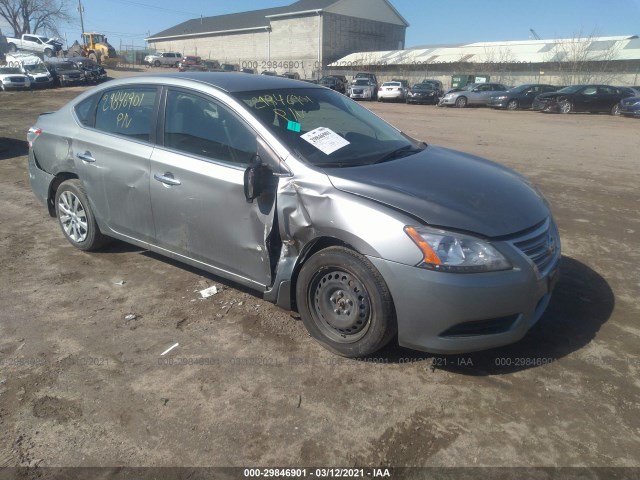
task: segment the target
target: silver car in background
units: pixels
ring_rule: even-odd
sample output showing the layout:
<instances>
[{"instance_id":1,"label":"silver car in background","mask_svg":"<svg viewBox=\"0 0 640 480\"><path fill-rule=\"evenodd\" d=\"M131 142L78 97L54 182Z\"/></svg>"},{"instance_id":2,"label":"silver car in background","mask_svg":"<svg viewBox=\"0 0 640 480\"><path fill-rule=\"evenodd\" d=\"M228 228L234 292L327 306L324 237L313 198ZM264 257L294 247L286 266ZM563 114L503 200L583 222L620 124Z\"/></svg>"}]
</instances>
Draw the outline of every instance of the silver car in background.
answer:
<instances>
[{"instance_id":1,"label":"silver car in background","mask_svg":"<svg viewBox=\"0 0 640 480\"><path fill-rule=\"evenodd\" d=\"M421 350L448 353L486 349L518 341L542 317L558 277L560 238L548 204L534 185L518 174L491 161L414 140L347 97L329 89L296 80L231 73L187 72L173 75L149 75L116 80L87 91L56 112L41 115L28 134L28 160L31 188L59 224L66 239L80 250L96 250L116 238L178 260L261 292L265 298L283 307L297 309L309 333L330 351L349 357L369 356L396 338L400 345Z\"/></svg>"},{"instance_id":2,"label":"silver car in background","mask_svg":"<svg viewBox=\"0 0 640 480\"><path fill-rule=\"evenodd\" d=\"M369 79L364 78L354 79L347 92L350 98L354 99L373 100L375 97L375 85L371 83Z\"/></svg>"},{"instance_id":3,"label":"silver car in background","mask_svg":"<svg viewBox=\"0 0 640 480\"><path fill-rule=\"evenodd\" d=\"M475 83L467 85L460 91L448 92L440 99L439 106L455 106L459 108L464 108L468 106L487 106L491 99L491 97L508 90L507 86L495 83Z\"/></svg>"}]
</instances>

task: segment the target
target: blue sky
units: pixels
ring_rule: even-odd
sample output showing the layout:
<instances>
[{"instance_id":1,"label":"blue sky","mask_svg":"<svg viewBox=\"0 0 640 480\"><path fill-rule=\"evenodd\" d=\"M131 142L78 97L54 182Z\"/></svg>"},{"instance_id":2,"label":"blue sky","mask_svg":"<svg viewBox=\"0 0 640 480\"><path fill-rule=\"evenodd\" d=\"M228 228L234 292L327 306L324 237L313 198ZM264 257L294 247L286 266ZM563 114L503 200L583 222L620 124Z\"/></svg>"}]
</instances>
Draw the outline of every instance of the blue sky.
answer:
<instances>
[{"instance_id":1,"label":"blue sky","mask_svg":"<svg viewBox=\"0 0 640 480\"><path fill-rule=\"evenodd\" d=\"M531 27L543 38L573 37L578 32L601 35L623 35L640 34L640 0L395 0L390 1L411 25L407 30L406 47L429 44L467 43L481 41L516 40L529 38ZM143 46L145 37L192 18L287 5L295 0L236 0L232 1L208 0L82 0L84 6L85 28L96 31L104 31L117 49L120 43ZM80 35L80 24L76 9L78 0L68 0L71 6L69 10L76 18L75 25L69 25L61 29L67 36L70 45Z\"/></svg>"}]
</instances>

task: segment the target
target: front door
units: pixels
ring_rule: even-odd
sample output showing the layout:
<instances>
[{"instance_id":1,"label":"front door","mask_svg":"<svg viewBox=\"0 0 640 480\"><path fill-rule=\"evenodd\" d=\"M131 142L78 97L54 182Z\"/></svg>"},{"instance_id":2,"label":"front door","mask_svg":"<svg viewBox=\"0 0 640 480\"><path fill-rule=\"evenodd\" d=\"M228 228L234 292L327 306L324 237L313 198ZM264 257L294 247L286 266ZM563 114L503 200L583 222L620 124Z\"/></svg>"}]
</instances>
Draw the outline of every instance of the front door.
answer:
<instances>
[{"instance_id":1,"label":"front door","mask_svg":"<svg viewBox=\"0 0 640 480\"><path fill-rule=\"evenodd\" d=\"M257 134L228 107L215 99L192 91L169 88L166 93L162 138L151 156L151 182L150 191L157 246L212 267L227 277L235 277L264 287L271 284L271 266L267 243L273 224L275 201L275 188L249 204L244 197L244 172L257 154Z\"/></svg>"}]
</instances>

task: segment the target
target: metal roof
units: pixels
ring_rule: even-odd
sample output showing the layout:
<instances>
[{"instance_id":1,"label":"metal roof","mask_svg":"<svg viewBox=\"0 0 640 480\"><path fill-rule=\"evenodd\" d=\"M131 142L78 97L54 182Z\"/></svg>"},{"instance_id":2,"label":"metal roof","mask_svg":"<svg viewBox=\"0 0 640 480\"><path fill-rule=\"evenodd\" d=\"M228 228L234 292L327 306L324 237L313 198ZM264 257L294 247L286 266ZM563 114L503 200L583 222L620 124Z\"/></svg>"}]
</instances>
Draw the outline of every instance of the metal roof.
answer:
<instances>
[{"instance_id":1,"label":"metal roof","mask_svg":"<svg viewBox=\"0 0 640 480\"><path fill-rule=\"evenodd\" d=\"M329 65L337 67L349 65L408 65L418 63L429 64L467 62L474 63L543 63L570 60L579 54L571 52L580 52L580 59L589 61L608 60L640 60L640 39L636 36L614 36L576 39L530 40L495 42L481 42L464 45L448 46L421 47L402 50L354 53L346 56Z\"/></svg>"},{"instance_id":2,"label":"metal roof","mask_svg":"<svg viewBox=\"0 0 640 480\"><path fill-rule=\"evenodd\" d=\"M268 17L276 15L292 14L325 9L341 0L299 0L291 5L251 11L215 16L198 18L189 20L153 35L145 40L150 41L186 36L210 35L210 34L234 31L265 29L271 25Z\"/></svg>"}]
</instances>

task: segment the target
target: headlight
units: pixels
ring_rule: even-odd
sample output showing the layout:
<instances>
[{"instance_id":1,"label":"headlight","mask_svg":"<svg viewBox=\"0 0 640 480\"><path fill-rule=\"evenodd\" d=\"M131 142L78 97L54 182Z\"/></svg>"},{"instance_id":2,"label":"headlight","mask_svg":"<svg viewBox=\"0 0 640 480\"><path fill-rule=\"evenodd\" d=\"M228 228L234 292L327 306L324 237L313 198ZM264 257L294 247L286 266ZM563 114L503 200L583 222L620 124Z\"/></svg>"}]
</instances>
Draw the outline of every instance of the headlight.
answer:
<instances>
[{"instance_id":1,"label":"headlight","mask_svg":"<svg viewBox=\"0 0 640 480\"><path fill-rule=\"evenodd\" d=\"M457 233L423 227L406 226L404 230L423 253L423 258L418 266L437 271L456 273L471 273L507 270L512 268L511 263L490 244L477 238Z\"/></svg>"},{"instance_id":2,"label":"headlight","mask_svg":"<svg viewBox=\"0 0 640 480\"><path fill-rule=\"evenodd\" d=\"M453 97L453 94L446 94L444 97L444 98L449 99Z\"/></svg>"}]
</instances>

